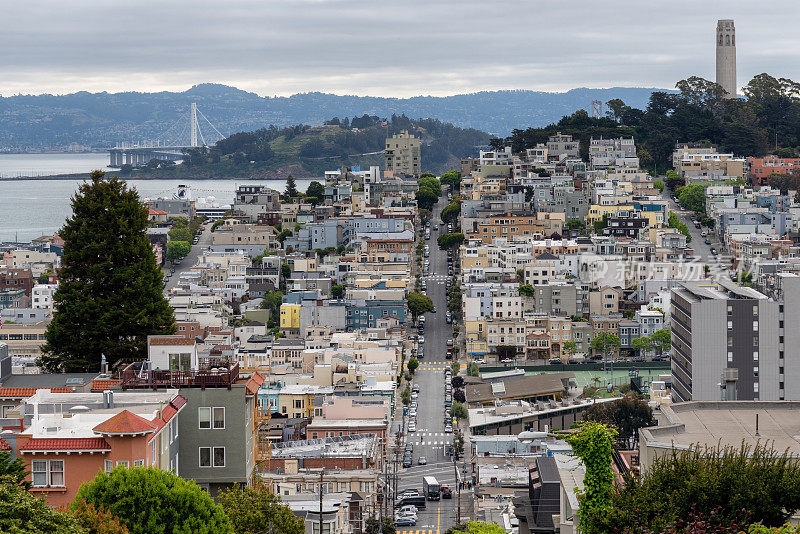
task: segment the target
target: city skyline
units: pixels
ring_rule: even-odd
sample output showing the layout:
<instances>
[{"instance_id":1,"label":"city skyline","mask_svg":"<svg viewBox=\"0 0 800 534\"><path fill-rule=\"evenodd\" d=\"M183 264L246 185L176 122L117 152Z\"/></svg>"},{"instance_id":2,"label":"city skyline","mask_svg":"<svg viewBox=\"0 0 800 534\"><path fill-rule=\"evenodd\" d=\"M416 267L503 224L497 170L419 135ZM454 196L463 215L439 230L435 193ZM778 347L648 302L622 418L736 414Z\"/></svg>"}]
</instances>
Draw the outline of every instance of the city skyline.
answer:
<instances>
[{"instance_id":1,"label":"city skyline","mask_svg":"<svg viewBox=\"0 0 800 534\"><path fill-rule=\"evenodd\" d=\"M565 6L533 6L524 2L499 2L489 6L476 2L416 2L375 7L362 1L306 1L289 4L236 2L217 10L210 5L175 2L165 5L108 6L89 0L78 5L48 5L46 13L40 6L28 4L9 5L0 26L0 43L7 52L0 60L0 95L52 93L183 90L202 82L222 83L267 96L316 91L344 94L405 97L420 95L442 96L487 90L524 89L561 92L577 87L609 87L616 86L673 88L676 81L694 75L715 79L714 26L718 19L734 19L740 31L738 69L740 87L761 71L792 79L789 58L800 45L787 17L776 19L756 6L742 2L708 2L699 6L685 2L663 2L646 6L618 0L597 7L581 1ZM778 2L791 11L792 3Z\"/></svg>"}]
</instances>

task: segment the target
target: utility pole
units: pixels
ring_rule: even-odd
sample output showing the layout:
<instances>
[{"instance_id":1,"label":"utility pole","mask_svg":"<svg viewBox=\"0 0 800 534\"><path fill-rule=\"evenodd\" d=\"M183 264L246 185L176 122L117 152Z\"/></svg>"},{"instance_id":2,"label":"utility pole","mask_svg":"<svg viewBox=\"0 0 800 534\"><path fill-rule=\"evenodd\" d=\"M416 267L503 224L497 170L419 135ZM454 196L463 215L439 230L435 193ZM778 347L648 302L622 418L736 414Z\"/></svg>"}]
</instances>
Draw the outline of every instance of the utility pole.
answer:
<instances>
[{"instance_id":1,"label":"utility pole","mask_svg":"<svg viewBox=\"0 0 800 534\"><path fill-rule=\"evenodd\" d=\"M457 463L457 448L454 447L453 455L453 459L454 471L457 493L457 520L456 525L460 525L461 523L460 496L461 492L461 484Z\"/></svg>"},{"instance_id":2,"label":"utility pole","mask_svg":"<svg viewBox=\"0 0 800 534\"><path fill-rule=\"evenodd\" d=\"M319 509L319 534L323 534L323 486L324 466L320 472L320 486Z\"/></svg>"}]
</instances>

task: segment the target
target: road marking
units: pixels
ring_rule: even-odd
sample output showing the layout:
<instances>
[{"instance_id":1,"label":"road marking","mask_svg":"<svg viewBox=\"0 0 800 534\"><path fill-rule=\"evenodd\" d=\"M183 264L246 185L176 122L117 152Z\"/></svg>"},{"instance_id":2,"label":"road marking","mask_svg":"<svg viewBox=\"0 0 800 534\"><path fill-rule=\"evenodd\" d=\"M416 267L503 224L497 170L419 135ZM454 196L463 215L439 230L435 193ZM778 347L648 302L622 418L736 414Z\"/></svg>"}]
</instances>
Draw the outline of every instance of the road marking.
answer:
<instances>
[{"instance_id":1,"label":"road marking","mask_svg":"<svg viewBox=\"0 0 800 534\"><path fill-rule=\"evenodd\" d=\"M441 507L439 506L441 505L437 506L437 528L436 530L437 534L440 534L440 513Z\"/></svg>"}]
</instances>

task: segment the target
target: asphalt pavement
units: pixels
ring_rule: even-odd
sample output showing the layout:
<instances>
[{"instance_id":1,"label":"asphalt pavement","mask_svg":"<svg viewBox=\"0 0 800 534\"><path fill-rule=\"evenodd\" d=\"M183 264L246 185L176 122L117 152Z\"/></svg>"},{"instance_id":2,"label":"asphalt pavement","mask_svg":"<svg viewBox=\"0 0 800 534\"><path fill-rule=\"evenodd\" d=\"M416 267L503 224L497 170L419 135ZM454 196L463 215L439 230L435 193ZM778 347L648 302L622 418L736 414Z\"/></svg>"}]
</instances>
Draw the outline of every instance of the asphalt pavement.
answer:
<instances>
[{"instance_id":1,"label":"asphalt pavement","mask_svg":"<svg viewBox=\"0 0 800 534\"><path fill-rule=\"evenodd\" d=\"M211 242L211 221L207 221L205 225L205 230L200 233L200 238L197 244L192 244L190 252L187 256L182 259L180 264L174 266L175 272L168 280L164 289L165 293L171 288L176 286L180 278L180 274L189 271L198 261L202 254L203 250L209 246ZM173 266L170 265L170 262L166 262L162 268L165 276Z\"/></svg>"},{"instance_id":2,"label":"asphalt pavement","mask_svg":"<svg viewBox=\"0 0 800 534\"><path fill-rule=\"evenodd\" d=\"M447 484L453 489L453 498L428 502L427 509L418 511L418 525L411 527L398 527L397 533L424 534L442 533L455 524L457 505L454 468L451 458L445 455L446 447L452 443L453 434L444 432L445 424L445 369L450 367L452 360L446 360L447 340L452 338L452 325L446 323L447 302L446 297L447 263L446 252L439 249L436 239L441 233L447 233L446 226L441 223L440 214L447 202L445 197L434 206L431 227L438 224L439 232L431 230L431 239L423 241L430 247L430 259L429 275L423 277L427 285L425 293L432 298L437 313L426 313L423 348L424 356L412 382L420 387L417 412L417 431L406 433L406 443L413 444L413 467L398 471L398 490L414 488L422 491L422 477L434 475L440 483ZM424 456L428 463L422 466L418 465L419 456ZM462 492L462 512L466 507L466 492Z\"/></svg>"}]
</instances>

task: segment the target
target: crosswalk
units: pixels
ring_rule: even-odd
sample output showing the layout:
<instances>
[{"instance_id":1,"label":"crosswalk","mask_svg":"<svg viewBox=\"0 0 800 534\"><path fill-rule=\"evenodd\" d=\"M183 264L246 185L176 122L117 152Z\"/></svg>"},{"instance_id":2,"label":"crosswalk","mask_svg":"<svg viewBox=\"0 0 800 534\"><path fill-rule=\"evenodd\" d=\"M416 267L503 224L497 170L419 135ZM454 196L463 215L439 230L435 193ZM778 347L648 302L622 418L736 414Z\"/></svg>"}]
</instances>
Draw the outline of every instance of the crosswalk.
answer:
<instances>
[{"instance_id":1,"label":"crosswalk","mask_svg":"<svg viewBox=\"0 0 800 534\"><path fill-rule=\"evenodd\" d=\"M410 530L396 529L396 534L432 534L434 533L439 534L440 531L437 529L432 529Z\"/></svg>"}]
</instances>

